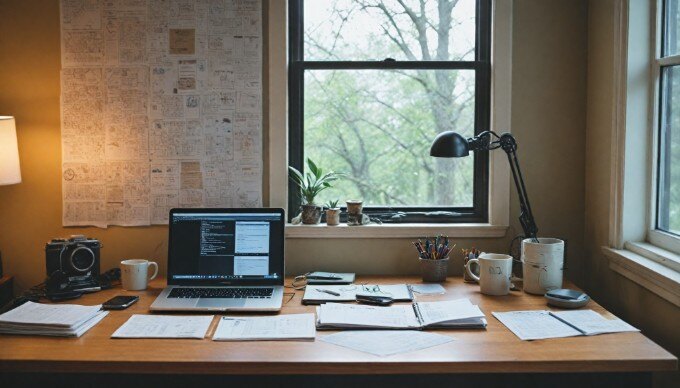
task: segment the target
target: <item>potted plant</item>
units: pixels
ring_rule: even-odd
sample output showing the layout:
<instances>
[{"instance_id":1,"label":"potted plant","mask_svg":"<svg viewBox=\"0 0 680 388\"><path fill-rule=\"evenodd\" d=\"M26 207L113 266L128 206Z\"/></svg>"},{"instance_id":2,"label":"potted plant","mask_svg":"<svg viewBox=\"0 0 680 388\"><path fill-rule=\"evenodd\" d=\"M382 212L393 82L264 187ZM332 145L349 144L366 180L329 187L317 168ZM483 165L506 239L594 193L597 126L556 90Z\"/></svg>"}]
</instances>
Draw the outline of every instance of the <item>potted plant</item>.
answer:
<instances>
[{"instance_id":1,"label":"potted plant","mask_svg":"<svg viewBox=\"0 0 680 388\"><path fill-rule=\"evenodd\" d=\"M326 221L327 225L332 226L339 225L341 209L337 206L339 201L338 199L333 201L329 201L326 206L327 207L326 212Z\"/></svg>"},{"instance_id":2,"label":"potted plant","mask_svg":"<svg viewBox=\"0 0 680 388\"><path fill-rule=\"evenodd\" d=\"M293 167L289 166L291 180L299 187L302 204L301 220L303 224L319 224L323 208L315 203L316 196L322 191L333 186L330 184L338 179L344 174L331 171L324 174L321 168L319 168L311 159L307 158L307 163L309 171L305 175Z\"/></svg>"}]
</instances>

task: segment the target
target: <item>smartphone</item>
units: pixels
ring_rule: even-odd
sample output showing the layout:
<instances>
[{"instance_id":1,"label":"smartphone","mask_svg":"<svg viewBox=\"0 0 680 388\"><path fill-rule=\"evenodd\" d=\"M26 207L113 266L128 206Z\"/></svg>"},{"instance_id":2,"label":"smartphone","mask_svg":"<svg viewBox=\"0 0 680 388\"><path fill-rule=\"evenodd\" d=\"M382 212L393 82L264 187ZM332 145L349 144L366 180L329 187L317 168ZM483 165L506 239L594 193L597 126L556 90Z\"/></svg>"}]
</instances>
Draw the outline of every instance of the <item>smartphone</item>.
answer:
<instances>
[{"instance_id":1,"label":"smartphone","mask_svg":"<svg viewBox=\"0 0 680 388\"><path fill-rule=\"evenodd\" d=\"M133 304L139 300L139 296L124 296L121 295L114 297L103 303L103 309L108 310L121 310L125 309Z\"/></svg>"}]
</instances>

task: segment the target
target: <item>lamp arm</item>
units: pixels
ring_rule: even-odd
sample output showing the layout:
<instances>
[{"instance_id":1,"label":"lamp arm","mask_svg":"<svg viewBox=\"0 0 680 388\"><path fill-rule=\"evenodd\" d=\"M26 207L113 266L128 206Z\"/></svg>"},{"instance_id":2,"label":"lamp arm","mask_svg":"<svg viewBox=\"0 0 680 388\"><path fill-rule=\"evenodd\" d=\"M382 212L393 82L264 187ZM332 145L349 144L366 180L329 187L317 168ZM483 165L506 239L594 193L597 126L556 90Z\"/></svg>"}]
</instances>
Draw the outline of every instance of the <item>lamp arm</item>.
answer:
<instances>
[{"instance_id":1,"label":"lamp arm","mask_svg":"<svg viewBox=\"0 0 680 388\"><path fill-rule=\"evenodd\" d=\"M500 147L506 152L519 198L520 204L520 213L519 220L525 234L525 238L530 238L538 243L537 234L538 228L534 219L520 167L516 151L517 147L516 141L512 135L508 133L504 133L499 139Z\"/></svg>"}]
</instances>

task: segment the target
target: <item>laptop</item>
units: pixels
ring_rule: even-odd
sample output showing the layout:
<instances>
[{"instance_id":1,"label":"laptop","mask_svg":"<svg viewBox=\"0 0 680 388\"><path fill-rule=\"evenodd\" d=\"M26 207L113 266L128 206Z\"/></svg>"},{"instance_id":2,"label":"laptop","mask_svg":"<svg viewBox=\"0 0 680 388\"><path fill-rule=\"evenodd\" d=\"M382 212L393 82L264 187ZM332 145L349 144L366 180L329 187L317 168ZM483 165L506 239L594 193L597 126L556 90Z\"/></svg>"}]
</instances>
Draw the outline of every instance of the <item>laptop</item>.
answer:
<instances>
[{"instance_id":1,"label":"laptop","mask_svg":"<svg viewBox=\"0 0 680 388\"><path fill-rule=\"evenodd\" d=\"M279 311L282 305L284 278L284 239L285 215L283 209L266 208L250 209L171 209L169 217L168 273L166 287L149 308L154 311Z\"/></svg>"}]
</instances>

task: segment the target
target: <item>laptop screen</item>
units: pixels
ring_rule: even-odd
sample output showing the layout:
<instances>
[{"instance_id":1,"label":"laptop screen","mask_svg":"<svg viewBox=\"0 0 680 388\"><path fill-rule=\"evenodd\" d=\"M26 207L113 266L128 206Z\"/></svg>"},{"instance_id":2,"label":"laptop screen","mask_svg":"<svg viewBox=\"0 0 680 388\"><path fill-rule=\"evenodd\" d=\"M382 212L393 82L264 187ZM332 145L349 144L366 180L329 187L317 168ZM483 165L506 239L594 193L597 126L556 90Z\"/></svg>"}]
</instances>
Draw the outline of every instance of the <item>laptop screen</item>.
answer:
<instances>
[{"instance_id":1,"label":"laptop screen","mask_svg":"<svg viewBox=\"0 0 680 388\"><path fill-rule=\"evenodd\" d=\"M219 209L172 209L170 217L168 284L283 284L284 268L283 260L284 222L285 218L281 209L235 209L231 210Z\"/></svg>"}]
</instances>

